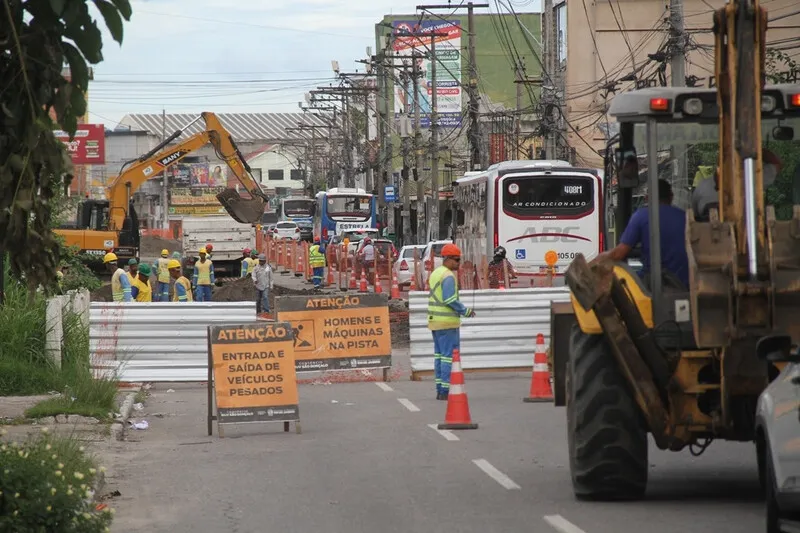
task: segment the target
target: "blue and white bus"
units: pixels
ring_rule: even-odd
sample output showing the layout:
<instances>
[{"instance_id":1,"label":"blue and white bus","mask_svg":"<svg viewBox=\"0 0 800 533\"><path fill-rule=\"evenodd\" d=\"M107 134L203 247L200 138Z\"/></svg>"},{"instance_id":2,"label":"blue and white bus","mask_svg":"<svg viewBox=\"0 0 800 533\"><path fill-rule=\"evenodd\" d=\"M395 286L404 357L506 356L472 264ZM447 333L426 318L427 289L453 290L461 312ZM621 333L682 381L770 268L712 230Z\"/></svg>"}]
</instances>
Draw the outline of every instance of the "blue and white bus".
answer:
<instances>
[{"instance_id":1,"label":"blue and white bus","mask_svg":"<svg viewBox=\"0 0 800 533\"><path fill-rule=\"evenodd\" d=\"M330 236L361 229L377 228L376 197L359 188L333 188L326 191L321 191L316 196L316 208L314 212L314 234L321 237L323 241L327 241Z\"/></svg>"},{"instance_id":2,"label":"blue and white bus","mask_svg":"<svg viewBox=\"0 0 800 533\"><path fill-rule=\"evenodd\" d=\"M277 210L279 221L293 221L304 220L311 221L315 210L315 199L309 198L290 198L281 199Z\"/></svg>"}]
</instances>

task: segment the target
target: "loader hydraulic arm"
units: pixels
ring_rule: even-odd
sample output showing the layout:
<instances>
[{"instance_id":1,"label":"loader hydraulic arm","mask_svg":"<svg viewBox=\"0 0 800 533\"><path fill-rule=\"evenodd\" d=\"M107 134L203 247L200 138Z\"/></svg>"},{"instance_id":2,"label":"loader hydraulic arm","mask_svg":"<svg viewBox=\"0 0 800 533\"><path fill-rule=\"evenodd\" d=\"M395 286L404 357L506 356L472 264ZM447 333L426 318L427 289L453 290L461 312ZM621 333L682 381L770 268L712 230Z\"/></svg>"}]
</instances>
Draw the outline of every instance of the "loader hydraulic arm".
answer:
<instances>
[{"instance_id":1,"label":"loader hydraulic arm","mask_svg":"<svg viewBox=\"0 0 800 533\"><path fill-rule=\"evenodd\" d=\"M263 192L258 182L253 178L251 169L240 152L231 135L213 113L205 112L196 119L171 135L150 151L133 162L131 166L120 173L107 188L107 195L109 202L109 229L118 231L122 229L129 203L130 196L147 180L156 176L206 144L210 144L214 147L217 157L225 162L250 195L250 199L242 198L235 189L227 189L218 194L217 198L231 216L240 223L254 224L260 221L268 198ZM205 121L205 129L192 135L176 146L167 148L168 144L177 139L180 135L201 118Z\"/></svg>"}]
</instances>

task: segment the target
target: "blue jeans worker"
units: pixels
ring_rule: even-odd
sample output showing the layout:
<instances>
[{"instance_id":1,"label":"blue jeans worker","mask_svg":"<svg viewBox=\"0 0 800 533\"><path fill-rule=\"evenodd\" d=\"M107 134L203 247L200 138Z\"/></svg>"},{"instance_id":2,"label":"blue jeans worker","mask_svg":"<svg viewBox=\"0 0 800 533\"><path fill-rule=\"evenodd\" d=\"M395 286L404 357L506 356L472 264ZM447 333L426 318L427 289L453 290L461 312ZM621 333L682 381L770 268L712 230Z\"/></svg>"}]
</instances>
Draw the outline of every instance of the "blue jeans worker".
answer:
<instances>
[{"instance_id":1,"label":"blue jeans worker","mask_svg":"<svg viewBox=\"0 0 800 533\"><path fill-rule=\"evenodd\" d=\"M170 277L169 270L167 266L170 261L169 256L169 252L166 248L161 251L161 257L154 262L153 269L155 270L157 278L155 294L153 296L153 302L169 302Z\"/></svg>"},{"instance_id":2,"label":"blue jeans worker","mask_svg":"<svg viewBox=\"0 0 800 533\"><path fill-rule=\"evenodd\" d=\"M270 313L269 296L270 290L273 286L273 279L271 266L267 263L265 254L258 255L258 263L253 269L251 276L257 292L256 306L257 308L257 314L266 313Z\"/></svg>"},{"instance_id":3,"label":"blue jeans worker","mask_svg":"<svg viewBox=\"0 0 800 533\"><path fill-rule=\"evenodd\" d=\"M320 246L320 239L316 237L313 244L309 249L309 263L312 270L312 279L315 289L321 288L324 276L324 271L326 264L326 258Z\"/></svg>"},{"instance_id":4,"label":"blue jeans worker","mask_svg":"<svg viewBox=\"0 0 800 533\"><path fill-rule=\"evenodd\" d=\"M212 287L215 281L214 267L212 261L207 258L207 249L204 247L199 249L199 260L195 262L192 283L195 288L195 300L199 302L211 302Z\"/></svg>"},{"instance_id":5,"label":"blue jeans worker","mask_svg":"<svg viewBox=\"0 0 800 533\"><path fill-rule=\"evenodd\" d=\"M465 307L459 300L458 282L455 273L460 268L461 250L454 244L446 244L442 249L443 264L431 273L429 280L430 288L428 304L428 327L432 332L434 344L434 373L437 396L437 400L448 400L450 385L450 376L454 349L460 349L460 333L461 317L474 317L476 313L472 309Z\"/></svg>"}]
</instances>

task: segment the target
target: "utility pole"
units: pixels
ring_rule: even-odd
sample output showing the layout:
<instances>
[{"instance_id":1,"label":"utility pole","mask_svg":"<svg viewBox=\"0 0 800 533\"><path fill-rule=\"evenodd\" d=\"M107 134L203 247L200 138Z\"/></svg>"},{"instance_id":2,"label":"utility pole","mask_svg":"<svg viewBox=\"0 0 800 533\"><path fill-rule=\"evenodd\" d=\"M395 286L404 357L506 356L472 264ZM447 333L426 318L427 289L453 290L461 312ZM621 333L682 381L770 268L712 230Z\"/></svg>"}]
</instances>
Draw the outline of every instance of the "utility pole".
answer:
<instances>
[{"instance_id":1,"label":"utility pole","mask_svg":"<svg viewBox=\"0 0 800 533\"><path fill-rule=\"evenodd\" d=\"M421 122L419 84L421 75L418 61L419 55L415 53L412 56L413 99L414 115L414 136L413 145L415 156L415 163L413 171L414 180L417 188L416 196L417 214L416 243L427 242L422 240L423 226L420 222L423 218L424 208L424 181L420 178L424 167L423 159L422 144Z\"/></svg>"},{"instance_id":2,"label":"utility pole","mask_svg":"<svg viewBox=\"0 0 800 533\"><path fill-rule=\"evenodd\" d=\"M402 218L402 239L401 243L404 245L412 244L412 237L410 215L411 204L410 201L410 181L409 177L410 169L409 161L410 155L410 140L408 118L408 107L407 103L400 118L401 152L402 150L403 165L401 173L402 197L403 205L401 214ZM408 86L409 79L411 75L406 67L401 73L401 78L406 96L406 101L409 93L405 90Z\"/></svg>"},{"instance_id":3,"label":"utility pole","mask_svg":"<svg viewBox=\"0 0 800 533\"><path fill-rule=\"evenodd\" d=\"M684 87L686 78L685 63L686 37L684 23L683 0L670 0L670 14L671 36L672 43L670 64L671 72L671 87ZM685 209L689 207L690 199L688 188L688 175L686 145L682 143L674 143L672 156L675 162L674 171L673 189L676 193L676 206Z\"/></svg>"},{"instance_id":4,"label":"utility pole","mask_svg":"<svg viewBox=\"0 0 800 533\"><path fill-rule=\"evenodd\" d=\"M430 125L431 177L432 198L430 216L427 220L428 234L429 239L434 241L439 239L439 182L438 139L438 123L437 100L438 94L436 64L437 66L436 47L436 38L433 34L431 37L430 58L431 72L431 102Z\"/></svg>"},{"instance_id":5,"label":"utility pole","mask_svg":"<svg viewBox=\"0 0 800 533\"><path fill-rule=\"evenodd\" d=\"M554 12L552 0L544 0L542 24L544 49L543 48L544 62L544 72L542 77L545 81L543 89L544 94L542 96L546 105L545 109L549 109L551 104L554 104L553 98L556 89L553 75L555 68L556 44L557 40L554 31ZM545 159L550 160L556 159L555 140L554 130L556 125L551 116L543 117L547 125L544 139Z\"/></svg>"},{"instance_id":6,"label":"utility pole","mask_svg":"<svg viewBox=\"0 0 800 533\"><path fill-rule=\"evenodd\" d=\"M163 184L162 191L162 229L167 230L169 227L169 218L168 195L168 191L169 181L166 167L162 173ZM162 109L162 130L161 141L163 142L166 138L166 114L165 109ZM128 198L128 202L130 202L130 198Z\"/></svg>"},{"instance_id":7,"label":"utility pole","mask_svg":"<svg viewBox=\"0 0 800 533\"><path fill-rule=\"evenodd\" d=\"M453 12L461 8L466 7L468 11L468 23L467 27L468 39L468 67L469 77L467 88L469 99L469 121L468 136L470 143L470 170L475 170L484 167L485 152L482 148L482 139L480 131L479 114L478 79L477 66L474 13L474 8L488 8L489 4L478 4L469 1L466 6L462 5L456 6L448 4L440 5L419 5L415 8L420 11L447 10Z\"/></svg>"},{"instance_id":8,"label":"utility pole","mask_svg":"<svg viewBox=\"0 0 800 533\"><path fill-rule=\"evenodd\" d=\"M524 67L520 64L515 65L516 77L516 114L514 138L514 152L513 159L520 159L521 134L522 108L523 85L521 82L523 78Z\"/></svg>"}]
</instances>

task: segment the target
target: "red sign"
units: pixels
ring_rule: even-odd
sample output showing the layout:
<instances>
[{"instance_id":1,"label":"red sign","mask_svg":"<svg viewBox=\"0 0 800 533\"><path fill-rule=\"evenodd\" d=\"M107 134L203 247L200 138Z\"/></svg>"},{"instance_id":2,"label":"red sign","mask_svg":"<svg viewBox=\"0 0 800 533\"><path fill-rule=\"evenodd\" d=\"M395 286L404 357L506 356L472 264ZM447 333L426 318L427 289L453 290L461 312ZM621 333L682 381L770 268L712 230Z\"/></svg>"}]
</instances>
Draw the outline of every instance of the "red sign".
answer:
<instances>
[{"instance_id":1,"label":"red sign","mask_svg":"<svg viewBox=\"0 0 800 533\"><path fill-rule=\"evenodd\" d=\"M74 139L70 140L67 132L58 130L54 132L56 137L65 144L73 164L105 164L105 130L103 124L80 124L76 132Z\"/></svg>"},{"instance_id":2,"label":"red sign","mask_svg":"<svg viewBox=\"0 0 800 533\"><path fill-rule=\"evenodd\" d=\"M505 141L506 134L489 134L490 154L490 165L497 163L502 162L507 160Z\"/></svg>"}]
</instances>

